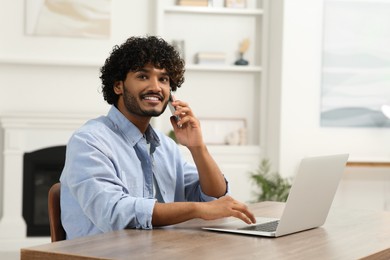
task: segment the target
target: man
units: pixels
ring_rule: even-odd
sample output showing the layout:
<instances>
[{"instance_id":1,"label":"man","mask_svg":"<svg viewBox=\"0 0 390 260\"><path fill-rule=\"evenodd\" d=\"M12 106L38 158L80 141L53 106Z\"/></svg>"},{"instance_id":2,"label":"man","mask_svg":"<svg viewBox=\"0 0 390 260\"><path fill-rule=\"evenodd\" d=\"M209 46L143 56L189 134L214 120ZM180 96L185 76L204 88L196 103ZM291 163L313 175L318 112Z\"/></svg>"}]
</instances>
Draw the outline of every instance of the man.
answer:
<instances>
[{"instance_id":1,"label":"man","mask_svg":"<svg viewBox=\"0 0 390 260\"><path fill-rule=\"evenodd\" d=\"M131 37L120 46L115 46L101 70L102 89L104 98L112 106L107 116L103 116L89 121L72 135L67 146L66 161L61 177L61 197L62 221L68 239L114 230L129 228L150 229L154 226L162 226L174 224L196 218L210 220L231 216L236 217L249 224L255 222L254 216L245 205L227 195L228 185L220 170L210 155L203 141L199 122L186 102L178 100L171 102L176 110L171 122L178 142L188 148L194 160L195 166L184 161L175 142L164 134L153 129L149 124L152 117L157 117L164 112L170 99L170 93L180 87L184 80L184 62L174 48L159 37Z\"/></svg>"}]
</instances>

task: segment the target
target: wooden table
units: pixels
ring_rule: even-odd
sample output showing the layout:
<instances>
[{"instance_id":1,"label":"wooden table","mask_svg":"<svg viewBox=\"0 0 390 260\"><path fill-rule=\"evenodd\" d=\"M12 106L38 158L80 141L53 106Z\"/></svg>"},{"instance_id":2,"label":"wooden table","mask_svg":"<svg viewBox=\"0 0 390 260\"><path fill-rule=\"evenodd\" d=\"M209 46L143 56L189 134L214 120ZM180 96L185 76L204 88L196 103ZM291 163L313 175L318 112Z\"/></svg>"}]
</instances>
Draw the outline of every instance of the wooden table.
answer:
<instances>
[{"instance_id":1,"label":"wooden table","mask_svg":"<svg viewBox=\"0 0 390 260\"><path fill-rule=\"evenodd\" d=\"M347 162L347 167L381 167L390 167L390 162L386 161L353 161L351 162Z\"/></svg>"},{"instance_id":2,"label":"wooden table","mask_svg":"<svg viewBox=\"0 0 390 260\"><path fill-rule=\"evenodd\" d=\"M201 230L201 226L224 222L229 220L208 221L198 220L189 221L179 225L151 230L123 230L66 241L62 241L39 246L21 249L21 259L153 259L211 259L215 260L224 259L355 259L367 257L371 259L390 259L390 212L376 212L364 210L351 210L339 208L332 208L326 222L322 227L277 238L264 238L252 236L230 234ZM258 216L279 217L284 207L284 203L276 202L261 202L249 206Z\"/></svg>"}]
</instances>

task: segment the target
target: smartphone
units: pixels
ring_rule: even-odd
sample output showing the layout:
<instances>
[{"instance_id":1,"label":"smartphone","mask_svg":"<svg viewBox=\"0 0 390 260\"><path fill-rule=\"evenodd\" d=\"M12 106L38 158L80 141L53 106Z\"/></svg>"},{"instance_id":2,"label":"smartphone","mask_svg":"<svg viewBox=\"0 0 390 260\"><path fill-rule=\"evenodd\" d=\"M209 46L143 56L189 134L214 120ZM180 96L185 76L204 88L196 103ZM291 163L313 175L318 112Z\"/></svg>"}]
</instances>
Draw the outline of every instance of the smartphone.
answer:
<instances>
[{"instance_id":1,"label":"smartphone","mask_svg":"<svg viewBox=\"0 0 390 260\"><path fill-rule=\"evenodd\" d=\"M178 115L174 115L174 114L176 110L172 104L173 99L172 94L173 93L170 93L168 105L171 111L172 115L176 116L175 117L175 120L178 121L180 120L180 117Z\"/></svg>"}]
</instances>

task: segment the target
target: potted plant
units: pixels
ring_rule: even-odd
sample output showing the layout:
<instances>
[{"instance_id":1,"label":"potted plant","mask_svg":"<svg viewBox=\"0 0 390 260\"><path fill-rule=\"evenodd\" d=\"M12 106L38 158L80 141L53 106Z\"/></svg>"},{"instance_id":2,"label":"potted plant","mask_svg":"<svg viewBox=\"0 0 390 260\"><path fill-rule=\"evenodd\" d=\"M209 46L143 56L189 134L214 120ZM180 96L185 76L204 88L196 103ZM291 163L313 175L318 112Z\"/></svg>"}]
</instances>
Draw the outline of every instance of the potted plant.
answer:
<instances>
[{"instance_id":1,"label":"potted plant","mask_svg":"<svg viewBox=\"0 0 390 260\"><path fill-rule=\"evenodd\" d=\"M263 159L260 164L257 170L253 172L250 172L250 178L254 183L254 184L260 188L259 192L255 192L255 202L266 201L277 201L286 202L291 186L291 180L288 178L282 178L278 172L270 172L271 165L268 159Z\"/></svg>"}]
</instances>

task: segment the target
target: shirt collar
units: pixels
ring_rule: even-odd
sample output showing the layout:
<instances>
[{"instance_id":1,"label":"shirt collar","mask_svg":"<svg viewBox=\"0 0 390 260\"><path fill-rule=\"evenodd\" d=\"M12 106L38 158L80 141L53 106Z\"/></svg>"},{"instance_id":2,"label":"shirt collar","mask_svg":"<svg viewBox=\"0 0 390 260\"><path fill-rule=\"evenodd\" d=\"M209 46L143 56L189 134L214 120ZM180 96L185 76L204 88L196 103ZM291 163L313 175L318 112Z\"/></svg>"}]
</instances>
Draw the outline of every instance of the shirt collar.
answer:
<instances>
[{"instance_id":1,"label":"shirt collar","mask_svg":"<svg viewBox=\"0 0 390 260\"><path fill-rule=\"evenodd\" d=\"M114 124L116 128L120 130L133 146L144 136L147 142L151 144L150 152L152 153L155 151L156 147L160 145L160 140L158 136L150 124L147 128L144 135L140 132L138 128L130 121L114 106L112 106L108 113L108 117Z\"/></svg>"},{"instance_id":2,"label":"shirt collar","mask_svg":"<svg viewBox=\"0 0 390 260\"><path fill-rule=\"evenodd\" d=\"M160 144L160 140L158 136L150 124L149 125L145 132L145 137L147 141L147 142L151 144L150 151L151 155L155 150L157 146L158 147Z\"/></svg>"}]
</instances>

